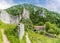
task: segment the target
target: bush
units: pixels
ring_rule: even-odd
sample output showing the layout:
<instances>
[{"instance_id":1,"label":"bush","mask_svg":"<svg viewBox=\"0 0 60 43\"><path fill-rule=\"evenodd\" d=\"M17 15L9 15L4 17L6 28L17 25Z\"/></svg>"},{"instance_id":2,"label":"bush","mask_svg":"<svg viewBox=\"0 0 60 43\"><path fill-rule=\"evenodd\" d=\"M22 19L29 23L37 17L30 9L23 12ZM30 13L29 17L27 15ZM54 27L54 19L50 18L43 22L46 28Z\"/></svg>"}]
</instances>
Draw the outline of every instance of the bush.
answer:
<instances>
[{"instance_id":1,"label":"bush","mask_svg":"<svg viewBox=\"0 0 60 43\"><path fill-rule=\"evenodd\" d=\"M42 31L40 31L40 34L44 34L44 32Z\"/></svg>"},{"instance_id":2,"label":"bush","mask_svg":"<svg viewBox=\"0 0 60 43\"><path fill-rule=\"evenodd\" d=\"M46 22L46 32L53 34L60 34L60 30L59 32L60 29L54 24L49 23L51 22Z\"/></svg>"},{"instance_id":3,"label":"bush","mask_svg":"<svg viewBox=\"0 0 60 43\"><path fill-rule=\"evenodd\" d=\"M50 29L51 23L49 22L47 22L45 23L46 27L46 32Z\"/></svg>"},{"instance_id":4,"label":"bush","mask_svg":"<svg viewBox=\"0 0 60 43\"><path fill-rule=\"evenodd\" d=\"M39 25L44 25L44 23L43 22L39 22Z\"/></svg>"}]
</instances>

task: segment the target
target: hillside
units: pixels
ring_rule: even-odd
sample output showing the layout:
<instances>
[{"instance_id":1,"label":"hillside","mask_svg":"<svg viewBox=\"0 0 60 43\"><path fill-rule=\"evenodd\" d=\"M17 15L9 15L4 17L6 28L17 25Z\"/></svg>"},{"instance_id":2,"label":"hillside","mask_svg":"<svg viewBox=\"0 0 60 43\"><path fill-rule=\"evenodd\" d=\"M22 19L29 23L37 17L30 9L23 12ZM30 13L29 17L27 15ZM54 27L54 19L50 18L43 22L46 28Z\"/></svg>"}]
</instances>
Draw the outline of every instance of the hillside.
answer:
<instances>
[{"instance_id":1,"label":"hillside","mask_svg":"<svg viewBox=\"0 0 60 43\"><path fill-rule=\"evenodd\" d=\"M5 41L7 41L8 39L9 43L59 43L60 41L60 14L55 12L50 11L45 8L36 6L31 4L23 4L19 5L13 6L7 9L1 10L0 11L0 36L1 34L0 39L0 43L5 43L3 38L4 33L6 36L6 40ZM4 31L3 35L2 33L2 28ZM36 28L36 30L34 26L38 27ZM42 28L42 30L40 29L38 28Z\"/></svg>"}]
</instances>

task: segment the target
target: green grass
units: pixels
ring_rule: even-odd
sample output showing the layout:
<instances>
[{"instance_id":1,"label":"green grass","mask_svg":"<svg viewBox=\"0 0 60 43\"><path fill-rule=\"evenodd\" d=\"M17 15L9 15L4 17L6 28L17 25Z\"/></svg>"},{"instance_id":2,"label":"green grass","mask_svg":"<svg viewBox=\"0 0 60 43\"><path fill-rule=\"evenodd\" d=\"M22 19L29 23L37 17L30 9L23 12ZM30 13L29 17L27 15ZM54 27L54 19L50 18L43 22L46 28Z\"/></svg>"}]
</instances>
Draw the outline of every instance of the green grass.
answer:
<instances>
[{"instance_id":1,"label":"green grass","mask_svg":"<svg viewBox=\"0 0 60 43\"><path fill-rule=\"evenodd\" d=\"M14 24L8 24L2 23L0 20L0 29L5 29L5 33L8 39L11 43L26 43L26 32L27 32L29 36L29 40L30 39L32 43L60 43L60 39L56 38L50 38L44 35L39 34L34 32L33 31L28 29L29 30L25 30L25 32L24 36L22 40L19 40L18 33L17 29L18 31L18 29L16 25ZM1 32L0 30L0 43L3 43Z\"/></svg>"},{"instance_id":2,"label":"green grass","mask_svg":"<svg viewBox=\"0 0 60 43\"><path fill-rule=\"evenodd\" d=\"M20 43L20 41L18 35L18 30L17 32L18 29L16 25L9 25L7 29L5 29L5 33L7 37L11 43Z\"/></svg>"},{"instance_id":3,"label":"green grass","mask_svg":"<svg viewBox=\"0 0 60 43\"><path fill-rule=\"evenodd\" d=\"M10 42L11 43L26 43L26 36L25 38L26 33L21 41L19 38L18 35L18 30L17 32L18 29L16 25L14 24L6 24L1 21L0 22L0 29L4 29L5 31L5 33L7 37ZM2 40L1 30L0 32L0 43L4 42Z\"/></svg>"},{"instance_id":4,"label":"green grass","mask_svg":"<svg viewBox=\"0 0 60 43\"><path fill-rule=\"evenodd\" d=\"M50 38L44 35L38 34L30 30L28 30L29 37L32 43L59 43L60 41L59 42L60 39L56 38Z\"/></svg>"},{"instance_id":5,"label":"green grass","mask_svg":"<svg viewBox=\"0 0 60 43\"><path fill-rule=\"evenodd\" d=\"M18 29L16 25L14 24L6 24L1 21L0 22L0 29L4 29L5 31L5 33L8 39L11 43L20 43L20 41L18 37L18 30L17 32ZM2 42L2 38L1 40L2 36L0 35L1 42L0 43ZM1 33L0 32L0 34L1 34Z\"/></svg>"},{"instance_id":6,"label":"green grass","mask_svg":"<svg viewBox=\"0 0 60 43\"><path fill-rule=\"evenodd\" d=\"M0 29L4 29L13 28L17 25L15 24L7 24L3 23L0 19Z\"/></svg>"},{"instance_id":7,"label":"green grass","mask_svg":"<svg viewBox=\"0 0 60 43\"><path fill-rule=\"evenodd\" d=\"M1 31L0 29L0 43L3 43Z\"/></svg>"}]
</instances>

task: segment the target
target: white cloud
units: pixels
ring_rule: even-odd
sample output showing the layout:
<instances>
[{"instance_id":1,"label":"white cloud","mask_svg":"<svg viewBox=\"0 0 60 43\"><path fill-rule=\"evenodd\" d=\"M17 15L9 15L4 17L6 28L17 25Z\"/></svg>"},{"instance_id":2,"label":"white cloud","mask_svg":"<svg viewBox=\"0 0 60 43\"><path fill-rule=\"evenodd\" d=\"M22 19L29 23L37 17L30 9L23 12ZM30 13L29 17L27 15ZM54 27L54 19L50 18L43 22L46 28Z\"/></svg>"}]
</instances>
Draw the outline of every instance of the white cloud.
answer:
<instances>
[{"instance_id":1,"label":"white cloud","mask_svg":"<svg viewBox=\"0 0 60 43\"><path fill-rule=\"evenodd\" d=\"M44 0L45 2L44 5L41 5L41 3L39 2L40 0L29 0L35 2L35 5L39 6L44 7L50 10L55 11L60 13L60 0ZM0 9L5 9L10 7L16 4L15 4L13 0L0 0ZM23 2L20 1L20 4L23 3ZM24 2L24 3L26 3Z\"/></svg>"},{"instance_id":2,"label":"white cloud","mask_svg":"<svg viewBox=\"0 0 60 43\"><path fill-rule=\"evenodd\" d=\"M60 14L60 0L46 0L46 2L45 7L50 10L53 11L59 12Z\"/></svg>"},{"instance_id":3,"label":"white cloud","mask_svg":"<svg viewBox=\"0 0 60 43\"><path fill-rule=\"evenodd\" d=\"M49 10L53 11L58 12L60 13L60 0L44 0L45 2L45 4L44 2L42 6L41 3L38 2L41 0L35 0L36 4L35 5L43 7L48 9Z\"/></svg>"},{"instance_id":4,"label":"white cloud","mask_svg":"<svg viewBox=\"0 0 60 43\"><path fill-rule=\"evenodd\" d=\"M0 0L0 9L5 9L11 7L13 4L14 6L14 4L13 0Z\"/></svg>"}]
</instances>

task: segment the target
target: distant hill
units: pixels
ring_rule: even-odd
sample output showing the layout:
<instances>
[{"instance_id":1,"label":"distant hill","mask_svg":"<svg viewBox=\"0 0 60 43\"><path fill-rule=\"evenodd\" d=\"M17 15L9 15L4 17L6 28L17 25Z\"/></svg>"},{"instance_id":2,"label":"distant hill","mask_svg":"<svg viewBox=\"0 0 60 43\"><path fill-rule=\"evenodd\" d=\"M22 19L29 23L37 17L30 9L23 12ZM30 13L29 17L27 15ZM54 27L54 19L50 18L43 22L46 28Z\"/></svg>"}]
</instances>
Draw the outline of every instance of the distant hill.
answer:
<instances>
[{"instance_id":1,"label":"distant hill","mask_svg":"<svg viewBox=\"0 0 60 43\"><path fill-rule=\"evenodd\" d=\"M26 8L30 13L30 18L32 21L34 25L41 25L38 23L44 22L41 24L43 24L48 21L52 23L59 24L60 20L60 14L55 12L50 11L45 8L40 7L30 4L20 4L22 5L17 5L7 9L6 10L9 14L14 15L18 15L23 13L23 8Z\"/></svg>"}]
</instances>

